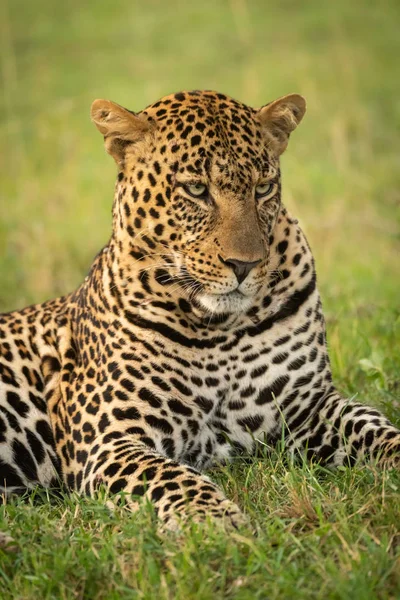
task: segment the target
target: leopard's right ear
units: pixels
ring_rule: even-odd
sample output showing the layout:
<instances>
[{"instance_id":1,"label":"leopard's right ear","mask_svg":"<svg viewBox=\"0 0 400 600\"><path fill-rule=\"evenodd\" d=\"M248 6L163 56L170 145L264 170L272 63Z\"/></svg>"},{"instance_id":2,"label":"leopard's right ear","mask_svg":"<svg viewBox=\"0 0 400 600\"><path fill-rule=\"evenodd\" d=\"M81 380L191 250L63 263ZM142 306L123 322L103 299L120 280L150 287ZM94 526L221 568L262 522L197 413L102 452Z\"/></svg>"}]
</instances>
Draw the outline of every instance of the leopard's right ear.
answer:
<instances>
[{"instance_id":1,"label":"leopard's right ear","mask_svg":"<svg viewBox=\"0 0 400 600\"><path fill-rule=\"evenodd\" d=\"M103 135L107 152L112 155L118 164L122 163L126 153L126 149L129 145L137 142L144 138L145 134L151 130L152 126L150 122L144 118L132 112L113 102L106 100L96 99L91 106L91 118L98 129Z\"/></svg>"}]
</instances>

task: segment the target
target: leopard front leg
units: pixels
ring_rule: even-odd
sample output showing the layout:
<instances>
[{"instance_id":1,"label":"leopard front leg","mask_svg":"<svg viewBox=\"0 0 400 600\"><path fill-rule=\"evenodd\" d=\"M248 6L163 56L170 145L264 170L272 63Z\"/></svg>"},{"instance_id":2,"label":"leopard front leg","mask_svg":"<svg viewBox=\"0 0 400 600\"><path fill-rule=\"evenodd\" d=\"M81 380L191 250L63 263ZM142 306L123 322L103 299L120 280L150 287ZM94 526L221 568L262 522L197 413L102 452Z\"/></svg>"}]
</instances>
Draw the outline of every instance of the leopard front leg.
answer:
<instances>
[{"instance_id":1,"label":"leopard front leg","mask_svg":"<svg viewBox=\"0 0 400 600\"><path fill-rule=\"evenodd\" d=\"M330 391L313 409L308 412L309 416L305 419L301 419L301 412L295 419L286 421L288 432L286 439L286 445L291 451L298 450L305 452L309 458L315 457L319 461L329 465L352 465L359 460L378 460L381 465L391 467L400 465L400 431L396 428L377 410L359 403L344 399L335 391Z\"/></svg>"},{"instance_id":2,"label":"leopard front leg","mask_svg":"<svg viewBox=\"0 0 400 600\"><path fill-rule=\"evenodd\" d=\"M218 521L228 528L236 528L245 523L245 519L238 506L226 498L220 489L212 482L193 468L164 457L143 443L119 432L116 432L99 440L90 448L87 462L83 470L82 476L76 479L79 491L92 495L100 485L104 485L112 494L123 493L128 507L134 511L138 509L140 498L149 499L154 505L163 529L179 530L181 524L187 521L201 522L208 518Z\"/></svg>"},{"instance_id":3,"label":"leopard front leg","mask_svg":"<svg viewBox=\"0 0 400 600\"><path fill-rule=\"evenodd\" d=\"M246 521L238 506L226 498L220 489L206 477L194 469L173 459L167 458L133 433L125 433L122 423L132 417L137 425L139 413L135 406L134 394L129 399L129 407L126 393L114 388L103 380L100 385L87 384L83 392L80 381L86 376L76 358L76 353L72 343L69 329L67 326L59 350L64 357L65 366L54 378L54 384L47 394L51 396L48 404L51 417L57 451L61 461L63 477L68 488L91 495L102 485L112 494L124 494L125 504L134 512L140 505L140 498L150 500L153 504L163 529L179 529L181 523L191 520L198 522L210 518L228 527L237 527ZM145 393L158 403L156 395L146 389ZM141 424L146 427L146 411L143 411ZM134 385L125 380L125 391ZM112 362L109 371L113 373L117 362ZM139 398L135 401L140 405L144 401Z\"/></svg>"}]
</instances>

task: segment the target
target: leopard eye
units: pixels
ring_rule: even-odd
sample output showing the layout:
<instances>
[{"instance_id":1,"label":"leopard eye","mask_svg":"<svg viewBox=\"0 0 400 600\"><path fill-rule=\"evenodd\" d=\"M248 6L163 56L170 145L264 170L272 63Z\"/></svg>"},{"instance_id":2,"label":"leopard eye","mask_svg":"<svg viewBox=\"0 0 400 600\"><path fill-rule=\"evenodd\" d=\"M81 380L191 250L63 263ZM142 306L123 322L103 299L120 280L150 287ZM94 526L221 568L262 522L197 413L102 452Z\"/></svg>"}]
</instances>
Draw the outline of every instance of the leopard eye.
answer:
<instances>
[{"instance_id":1,"label":"leopard eye","mask_svg":"<svg viewBox=\"0 0 400 600\"><path fill-rule=\"evenodd\" d=\"M192 184L187 184L183 186L187 193L192 196L195 197L205 197L207 194L207 186L203 184L199 183L194 183Z\"/></svg>"},{"instance_id":2,"label":"leopard eye","mask_svg":"<svg viewBox=\"0 0 400 600\"><path fill-rule=\"evenodd\" d=\"M268 196L272 191L274 186L271 182L267 182L256 186L255 191L256 189L256 195L258 198Z\"/></svg>"}]
</instances>

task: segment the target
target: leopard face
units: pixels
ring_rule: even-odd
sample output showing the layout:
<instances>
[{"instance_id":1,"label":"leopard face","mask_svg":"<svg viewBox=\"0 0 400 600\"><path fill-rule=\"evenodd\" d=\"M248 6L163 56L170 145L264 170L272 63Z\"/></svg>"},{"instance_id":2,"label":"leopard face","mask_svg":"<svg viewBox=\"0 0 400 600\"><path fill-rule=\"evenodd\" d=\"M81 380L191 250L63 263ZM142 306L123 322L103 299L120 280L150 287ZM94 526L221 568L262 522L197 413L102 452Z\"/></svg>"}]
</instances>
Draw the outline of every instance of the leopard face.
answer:
<instances>
[{"instance_id":1,"label":"leopard face","mask_svg":"<svg viewBox=\"0 0 400 600\"><path fill-rule=\"evenodd\" d=\"M114 156L120 170L114 212L114 234L129 256L150 258L153 268L161 271L164 281L174 282L189 301L211 314L239 313L247 310L268 278L271 236L280 207L281 195L279 157L286 147L289 135L304 115L305 105L302 96L290 95L256 110L216 92L188 92L167 96L136 115L111 102L94 101L91 117L104 135L107 151Z\"/></svg>"}]
</instances>

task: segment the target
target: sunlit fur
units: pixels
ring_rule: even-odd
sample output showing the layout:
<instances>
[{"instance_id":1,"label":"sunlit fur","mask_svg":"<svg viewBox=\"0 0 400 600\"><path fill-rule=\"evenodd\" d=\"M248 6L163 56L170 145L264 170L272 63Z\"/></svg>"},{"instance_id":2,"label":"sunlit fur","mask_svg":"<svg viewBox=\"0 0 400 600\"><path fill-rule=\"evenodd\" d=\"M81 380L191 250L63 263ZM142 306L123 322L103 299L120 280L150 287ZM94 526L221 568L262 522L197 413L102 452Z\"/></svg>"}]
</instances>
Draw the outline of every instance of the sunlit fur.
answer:
<instances>
[{"instance_id":1,"label":"sunlit fur","mask_svg":"<svg viewBox=\"0 0 400 600\"><path fill-rule=\"evenodd\" d=\"M313 254L299 225L282 204L279 161L291 134L305 113L305 100L294 93L255 110L218 92L183 92L168 96L136 114L106 100L94 101L91 115L118 167L111 238L95 258L86 279L72 294L0 317L0 493L58 484L93 496L102 485L113 495L123 494L125 507L135 512L141 498L153 503L160 524L175 530L186 520L216 519L228 527L238 528L245 520L239 508L201 470L258 450L258 445L271 446L283 441L289 452L330 465L351 465L362 459L380 460L386 466L399 465L400 433L379 411L340 396L332 381L322 305L318 291ZM192 195L202 186L202 197Z\"/></svg>"}]
</instances>

